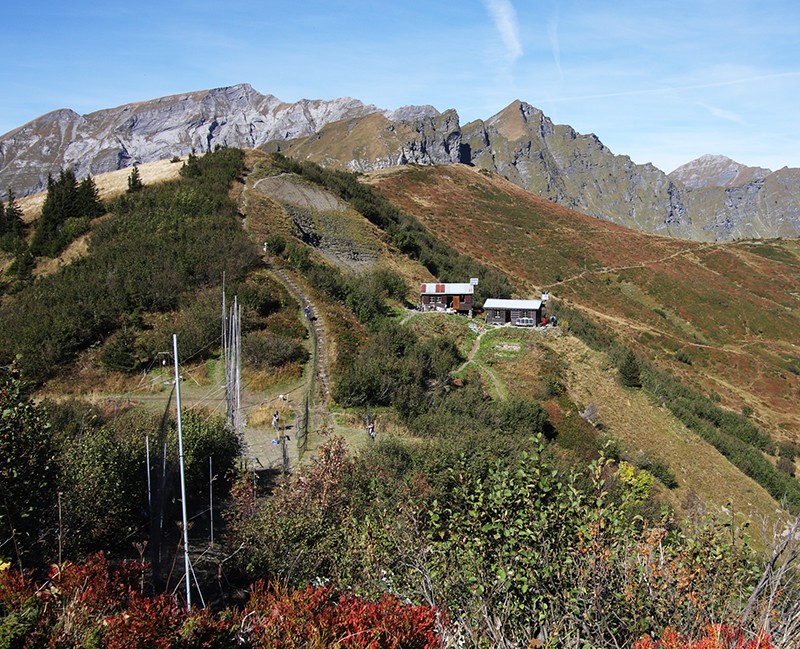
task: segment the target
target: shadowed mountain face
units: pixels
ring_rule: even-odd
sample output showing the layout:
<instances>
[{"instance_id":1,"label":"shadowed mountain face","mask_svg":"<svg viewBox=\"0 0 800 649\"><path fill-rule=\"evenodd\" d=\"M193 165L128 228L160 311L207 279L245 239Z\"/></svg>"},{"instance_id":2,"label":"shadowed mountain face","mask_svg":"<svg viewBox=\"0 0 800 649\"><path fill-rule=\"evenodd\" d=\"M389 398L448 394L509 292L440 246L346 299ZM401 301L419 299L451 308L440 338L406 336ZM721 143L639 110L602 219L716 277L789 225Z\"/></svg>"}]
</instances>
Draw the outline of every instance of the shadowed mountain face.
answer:
<instances>
[{"instance_id":1,"label":"shadowed mountain face","mask_svg":"<svg viewBox=\"0 0 800 649\"><path fill-rule=\"evenodd\" d=\"M493 171L534 194L597 218L652 233L705 241L800 236L800 194L792 190L800 184L799 169L768 170L746 167L721 156L706 156L667 174L652 165L637 165L626 156L612 154L595 135L579 135L570 126L553 124L540 110L517 100L491 118L461 125L454 109L441 113L431 106L406 107L390 112L347 97L329 101L303 100L290 105L243 84L226 88L177 95L100 111L83 116L68 110L54 111L0 137L0 186L22 196L44 189L48 175L71 166L78 177L120 169L133 165L227 146L273 150L328 166L363 172L411 163L429 165L462 163Z\"/></svg>"}]
</instances>

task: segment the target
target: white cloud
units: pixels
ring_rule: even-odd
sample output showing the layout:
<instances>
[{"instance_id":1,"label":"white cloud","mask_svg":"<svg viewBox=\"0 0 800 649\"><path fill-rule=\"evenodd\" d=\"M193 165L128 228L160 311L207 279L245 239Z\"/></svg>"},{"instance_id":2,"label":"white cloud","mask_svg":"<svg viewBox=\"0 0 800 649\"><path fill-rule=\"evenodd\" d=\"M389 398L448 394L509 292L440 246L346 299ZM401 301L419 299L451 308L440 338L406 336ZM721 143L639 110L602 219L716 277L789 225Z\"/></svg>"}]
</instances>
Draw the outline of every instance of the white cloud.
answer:
<instances>
[{"instance_id":1,"label":"white cloud","mask_svg":"<svg viewBox=\"0 0 800 649\"><path fill-rule=\"evenodd\" d=\"M551 46L554 60L560 79L563 80L563 73L561 65L561 55L558 28L559 19L557 13L553 18L548 21L547 30L548 36Z\"/></svg>"},{"instance_id":2,"label":"white cloud","mask_svg":"<svg viewBox=\"0 0 800 649\"><path fill-rule=\"evenodd\" d=\"M510 0L484 0L484 4L503 42L507 56L512 62L522 56L523 52L519 36L519 30L517 16L516 12Z\"/></svg>"},{"instance_id":3,"label":"white cloud","mask_svg":"<svg viewBox=\"0 0 800 649\"><path fill-rule=\"evenodd\" d=\"M714 116L740 125L747 125L746 121L738 114L734 112L716 107L705 103L699 102L698 105L706 110Z\"/></svg>"}]
</instances>

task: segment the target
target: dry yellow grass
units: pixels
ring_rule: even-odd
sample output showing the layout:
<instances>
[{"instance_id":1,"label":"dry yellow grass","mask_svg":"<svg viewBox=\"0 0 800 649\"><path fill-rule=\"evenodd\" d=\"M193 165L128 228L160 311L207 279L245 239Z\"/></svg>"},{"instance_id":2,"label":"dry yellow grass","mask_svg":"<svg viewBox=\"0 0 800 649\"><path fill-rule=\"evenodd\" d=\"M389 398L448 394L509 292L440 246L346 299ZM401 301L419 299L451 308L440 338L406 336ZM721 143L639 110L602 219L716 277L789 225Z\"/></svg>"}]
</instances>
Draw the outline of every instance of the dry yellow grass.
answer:
<instances>
[{"instance_id":1,"label":"dry yellow grass","mask_svg":"<svg viewBox=\"0 0 800 649\"><path fill-rule=\"evenodd\" d=\"M108 200L127 191L127 184L131 171L131 167L93 176L101 200ZM174 179L178 177L182 163L186 158L182 158L180 162L172 162L168 160L164 160L138 165L140 177L144 184L153 184ZM18 199L18 203L23 213L23 219L27 224L39 218L47 192L41 192L30 196Z\"/></svg>"}]
</instances>

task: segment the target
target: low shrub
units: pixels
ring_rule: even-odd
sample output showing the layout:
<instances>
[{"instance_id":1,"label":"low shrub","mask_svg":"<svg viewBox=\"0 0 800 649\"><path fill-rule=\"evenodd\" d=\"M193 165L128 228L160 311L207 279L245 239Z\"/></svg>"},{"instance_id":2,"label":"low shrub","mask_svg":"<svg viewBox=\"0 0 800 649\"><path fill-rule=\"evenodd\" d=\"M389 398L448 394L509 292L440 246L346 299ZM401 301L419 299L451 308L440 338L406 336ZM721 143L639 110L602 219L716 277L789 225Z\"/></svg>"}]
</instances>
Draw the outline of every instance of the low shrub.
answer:
<instances>
[{"instance_id":1,"label":"low shrub","mask_svg":"<svg viewBox=\"0 0 800 649\"><path fill-rule=\"evenodd\" d=\"M257 368L262 368L266 366L278 367L294 362L303 363L308 359L309 355L307 350L296 340L266 331L257 331L245 335L242 340L243 355L246 362Z\"/></svg>"},{"instance_id":2,"label":"low shrub","mask_svg":"<svg viewBox=\"0 0 800 649\"><path fill-rule=\"evenodd\" d=\"M674 630L669 628L665 630L660 639L654 641L649 635L635 642L634 649L773 649L774 647L768 635L759 633L752 637L747 637L741 629L723 624L708 625L702 634L694 638L683 635Z\"/></svg>"}]
</instances>

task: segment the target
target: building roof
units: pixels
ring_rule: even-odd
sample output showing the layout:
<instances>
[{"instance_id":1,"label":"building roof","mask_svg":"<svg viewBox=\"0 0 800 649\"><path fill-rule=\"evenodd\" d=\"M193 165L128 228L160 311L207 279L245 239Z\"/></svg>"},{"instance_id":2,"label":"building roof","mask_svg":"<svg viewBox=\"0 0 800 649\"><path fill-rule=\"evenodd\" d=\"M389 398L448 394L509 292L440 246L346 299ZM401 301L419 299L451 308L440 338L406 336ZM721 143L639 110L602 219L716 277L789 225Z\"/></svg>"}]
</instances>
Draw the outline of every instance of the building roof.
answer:
<instances>
[{"instance_id":1,"label":"building roof","mask_svg":"<svg viewBox=\"0 0 800 649\"><path fill-rule=\"evenodd\" d=\"M525 310L536 310L541 307L542 301L538 300L503 299L490 298L484 301L484 310L488 309Z\"/></svg>"},{"instance_id":2,"label":"building roof","mask_svg":"<svg viewBox=\"0 0 800 649\"><path fill-rule=\"evenodd\" d=\"M421 294L435 295L436 294L474 294L474 286L469 283L426 283L421 285Z\"/></svg>"}]
</instances>

